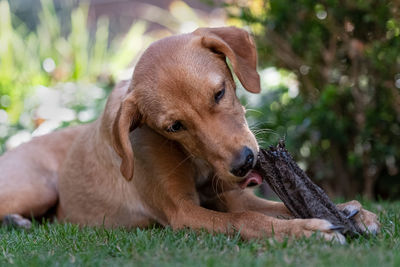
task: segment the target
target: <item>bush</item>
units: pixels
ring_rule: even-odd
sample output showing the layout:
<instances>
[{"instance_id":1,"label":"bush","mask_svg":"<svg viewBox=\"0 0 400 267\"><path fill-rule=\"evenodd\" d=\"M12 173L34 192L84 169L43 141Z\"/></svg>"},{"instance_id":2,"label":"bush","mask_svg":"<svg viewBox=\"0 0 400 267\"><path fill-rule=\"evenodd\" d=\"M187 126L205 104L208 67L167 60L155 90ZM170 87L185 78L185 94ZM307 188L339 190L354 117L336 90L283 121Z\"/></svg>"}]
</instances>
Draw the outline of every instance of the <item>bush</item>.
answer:
<instances>
[{"instance_id":1,"label":"bush","mask_svg":"<svg viewBox=\"0 0 400 267\"><path fill-rule=\"evenodd\" d=\"M322 2L309 0L292 1L288 0L258 0L250 2L236 1L226 7L235 23L248 26L254 32L259 52L259 65L263 67L274 66L292 73L300 85L300 93L295 97L287 86L279 86L273 90L264 89L263 102L256 107L263 113L252 113L252 118L265 122L257 128L267 127L276 133L281 137L285 136L289 147L313 178L317 180L330 194L351 197L357 194L362 194L367 197L400 197L399 173L400 139L400 7L397 2L387 0L379 1L366 0L354 1L344 1L332 0ZM260 131L268 144L276 141L274 135Z\"/></svg>"}]
</instances>

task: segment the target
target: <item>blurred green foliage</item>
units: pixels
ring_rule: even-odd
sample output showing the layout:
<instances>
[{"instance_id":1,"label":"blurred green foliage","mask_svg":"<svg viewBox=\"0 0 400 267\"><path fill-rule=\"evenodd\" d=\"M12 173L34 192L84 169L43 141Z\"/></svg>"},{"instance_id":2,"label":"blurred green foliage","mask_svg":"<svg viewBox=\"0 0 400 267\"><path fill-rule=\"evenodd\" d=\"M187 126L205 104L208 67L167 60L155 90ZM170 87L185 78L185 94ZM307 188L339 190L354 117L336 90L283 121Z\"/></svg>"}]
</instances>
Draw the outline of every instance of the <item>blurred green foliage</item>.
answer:
<instances>
[{"instance_id":1,"label":"blurred green foliage","mask_svg":"<svg viewBox=\"0 0 400 267\"><path fill-rule=\"evenodd\" d=\"M54 95L51 91L57 91L65 94L69 92L68 100L64 95L55 96L61 106L74 115L56 127L83 122L80 118L84 117L90 120L95 119L100 113L108 92L113 86L114 82L130 64L132 59L153 40L144 34L147 27L143 21L139 21L133 24L129 32L122 38L109 39L109 25L107 18L100 18L97 22L97 27L91 39L87 24L88 6L84 4L70 10L70 25L63 25L55 10L53 0L42 0L39 22L34 31L30 31L27 26L17 17L12 14L8 1L0 0L0 153L5 150L5 141L11 136L22 130L31 132L41 124L47 118L41 118L36 112L39 105L36 93L44 87L48 87L47 93ZM79 116L80 112L84 114L95 114L88 116Z\"/></svg>"},{"instance_id":2,"label":"blurred green foliage","mask_svg":"<svg viewBox=\"0 0 400 267\"><path fill-rule=\"evenodd\" d=\"M285 0L256 0L254 1L234 1L226 7L233 22L241 26L248 26L254 33L259 52L259 65L263 67L274 66L291 73L299 83L299 94L283 83L264 89L263 99L252 107L262 112L251 112L250 119L263 122L256 127L269 130L256 130L259 137L269 144L275 143L277 139L285 137L290 150L314 179L318 181L330 194L351 197L357 194L362 194L367 197L400 198L400 175L399 171L400 145L400 2L385 0L380 1L364 0L351 1L331 0L324 1L302 0L297 1Z\"/></svg>"}]
</instances>

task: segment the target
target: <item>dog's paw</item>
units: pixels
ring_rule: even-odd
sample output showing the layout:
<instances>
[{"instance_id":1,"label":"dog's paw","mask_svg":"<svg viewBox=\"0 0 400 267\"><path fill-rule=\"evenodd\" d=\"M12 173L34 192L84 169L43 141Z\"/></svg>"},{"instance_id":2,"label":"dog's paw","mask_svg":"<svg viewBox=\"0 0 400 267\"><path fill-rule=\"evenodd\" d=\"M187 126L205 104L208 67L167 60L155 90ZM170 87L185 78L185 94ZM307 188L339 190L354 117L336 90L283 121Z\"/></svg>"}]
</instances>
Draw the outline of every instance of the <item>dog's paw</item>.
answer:
<instances>
[{"instance_id":1,"label":"dog's paw","mask_svg":"<svg viewBox=\"0 0 400 267\"><path fill-rule=\"evenodd\" d=\"M342 229L338 227L326 220L318 219L295 219L291 221L293 225L291 229L291 234L297 237L303 237L301 236L309 237L315 233L319 236L328 241L333 241L337 242L341 244L346 244L346 239L338 230Z\"/></svg>"},{"instance_id":2,"label":"dog's paw","mask_svg":"<svg viewBox=\"0 0 400 267\"><path fill-rule=\"evenodd\" d=\"M9 215L5 215L2 220L2 226L8 226L21 228L26 229L30 229L32 225L30 220L27 219L18 214L7 214Z\"/></svg>"},{"instance_id":3,"label":"dog's paw","mask_svg":"<svg viewBox=\"0 0 400 267\"><path fill-rule=\"evenodd\" d=\"M361 231L365 234L369 234L376 235L380 230L380 224L377 215L367 210L363 209L361 204L358 201L354 200L349 202L340 204L337 205L338 209L344 212L349 217L353 219Z\"/></svg>"}]
</instances>

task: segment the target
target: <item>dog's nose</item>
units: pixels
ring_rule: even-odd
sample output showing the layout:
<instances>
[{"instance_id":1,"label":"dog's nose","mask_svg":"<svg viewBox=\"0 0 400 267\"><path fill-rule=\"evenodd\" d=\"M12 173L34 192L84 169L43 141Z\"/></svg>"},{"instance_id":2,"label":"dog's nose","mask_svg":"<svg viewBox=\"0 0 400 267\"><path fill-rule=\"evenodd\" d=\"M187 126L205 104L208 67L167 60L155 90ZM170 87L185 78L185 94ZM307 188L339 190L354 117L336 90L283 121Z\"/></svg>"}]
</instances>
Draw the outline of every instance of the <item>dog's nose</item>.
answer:
<instances>
[{"instance_id":1,"label":"dog's nose","mask_svg":"<svg viewBox=\"0 0 400 267\"><path fill-rule=\"evenodd\" d=\"M233 162L231 166L231 168L230 172L234 175L238 177L242 177L246 175L251 169L253 167L254 159L255 158L253 153L251 149L246 146L245 146L237 156Z\"/></svg>"}]
</instances>

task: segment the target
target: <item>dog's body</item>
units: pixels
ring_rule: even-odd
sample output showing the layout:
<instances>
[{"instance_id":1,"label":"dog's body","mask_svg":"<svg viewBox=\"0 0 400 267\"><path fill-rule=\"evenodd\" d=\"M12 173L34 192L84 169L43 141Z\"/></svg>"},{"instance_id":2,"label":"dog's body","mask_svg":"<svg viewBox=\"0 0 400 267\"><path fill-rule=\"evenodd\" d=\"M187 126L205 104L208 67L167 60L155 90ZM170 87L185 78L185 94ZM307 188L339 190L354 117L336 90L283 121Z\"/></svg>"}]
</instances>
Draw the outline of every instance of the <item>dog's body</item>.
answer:
<instances>
[{"instance_id":1,"label":"dog's body","mask_svg":"<svg viewBox=\"0 0 400 267\"><path fill-rule=\"evenodd\" d=\"M0 220L8 214L19 214L25 217L39 217L55 206L58 220L85 225L104 225L108 227L145 227L155 223L171 226L175 229L186 227L228 233L239 229L243 238L256 238L273 235L280 240L285 236L308 236L318 230L326 239L343 238L328 221L316 219L291 219L291 214L282 203L267 201L254 196L250 190L243 189L247 184L261 181L259 177L251 171L258 151L257 143L244 118L244 111L235 94L235 84L224 58L228 57L237 76L247 91L259 92L259 79L256 69L256 54L253 42L245 31L232 28L199 29L190 34L166 38L152 45L144 54L136 66L132 81L120 83L112 92L102 115L95 123L62 130L37 138L7 153L0 158ZM362 209L358 202L354 201L340 208L360 210L356 218L364 229L377 232L380 226L374 214ZM287 219L277 219L280 215Z\"/></svg>"}]
</instances>

